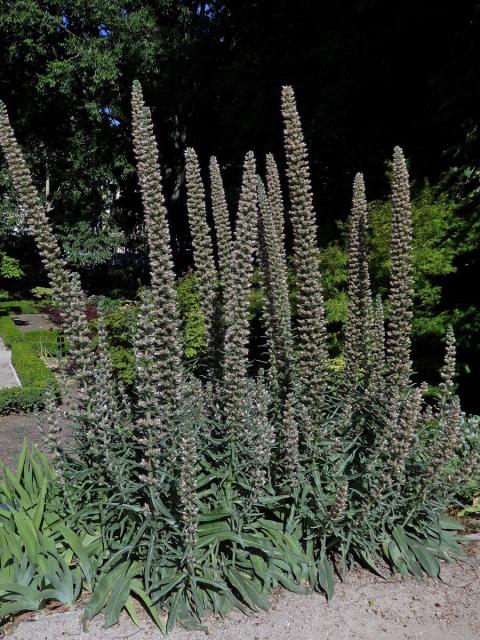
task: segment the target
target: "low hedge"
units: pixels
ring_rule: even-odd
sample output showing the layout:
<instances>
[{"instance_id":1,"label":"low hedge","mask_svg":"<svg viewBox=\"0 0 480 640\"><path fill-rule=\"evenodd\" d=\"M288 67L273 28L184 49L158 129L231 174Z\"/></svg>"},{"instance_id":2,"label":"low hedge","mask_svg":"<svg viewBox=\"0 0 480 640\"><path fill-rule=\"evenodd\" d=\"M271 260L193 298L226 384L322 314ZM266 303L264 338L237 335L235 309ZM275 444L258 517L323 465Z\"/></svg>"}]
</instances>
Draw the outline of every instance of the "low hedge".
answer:
<instances>
[{"instance_id":1,"label":"low hedge","mask_svg":"<svg viewBox=\"0 0 480 640\"><path fill-rule=\"evenodd\" d=\"M23 336L11 318L7 316L0 316L0 336L7 347L11 348L14 343L19 342L23 340Z\"/></svg>"},{"instance_id":2,"label":"low hedge","mask_svg":"<svg viewBox=\"0 0 480 640\"><path fill-rule=\"evenodd\" d=\"M32 300L11 300L7 301L0 302L0 316L7 316L10 314L22 314L39 313L39 304Z\"/></svg>"},{"instance_id":3,"label":"low hedge","mask_svg":"<svg viewBox=\"0 0 480 640\"><path fill-rule=\"evenodd\" d=\"M49 370L38 356L30 340L25 340L26 335L19 331L12 319L7 317L0 317L0 335L7 347L11 349L12 362L22 386L10 388L0 389L0 415L30 411L37 407L41 408L46 390L52 385L58 394L58 385L54 374Z\"/></svg>"}]
</instances>

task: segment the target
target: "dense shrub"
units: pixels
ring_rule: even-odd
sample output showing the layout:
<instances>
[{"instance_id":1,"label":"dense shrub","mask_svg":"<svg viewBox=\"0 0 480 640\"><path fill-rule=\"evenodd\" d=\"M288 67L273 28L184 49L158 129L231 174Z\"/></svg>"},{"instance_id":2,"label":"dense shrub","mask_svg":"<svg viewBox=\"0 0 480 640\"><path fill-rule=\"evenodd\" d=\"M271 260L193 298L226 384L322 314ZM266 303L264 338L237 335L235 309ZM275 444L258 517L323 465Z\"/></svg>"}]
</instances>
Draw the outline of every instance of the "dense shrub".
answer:
<instances>
[{"instance_id":1,"label":"dense shrub","mask_svg":"<svg viewBox=\"0 0 480 640\"><path fill-rule=\"evenodd\" d=\"M0 336L6 345L11 351L11 360L22 386L4 389L0 389L0 415L30 411L37 407L42 407L44 403L44 397L48 388L52 387L57 391L57 383L54 375L45 365L39 357L41 346L40 336L50 341L50 347L57 349L56 334L45 331L34 331L32 335L20 332L11 318L7 317L0 317Z\"/></svg>"},{"instance_id":2,"label":"dense shrub","mask_svg":"<svg viewBox=\"0 0 480 640\"><path fill-rule=\"evenodd\" d=\"M150 253L150 287L140 295L133 347L135 375L131 399L115 379L105 313L99 312L97 338L93 343L77 275L69 273L4 111L0 111L0 138L17 192L44 261L71 346L79 392L71 417L75 430L74 455L60 448L54 403L48 403L47 423L61 483L69 497L65 514L76 527L100 536L109 559L97 572L93 595L85 610L85 623L105 607L107 625L115 623L124 605L129 611L131 594L142 592L156 612L168 612L167 632L179 621L197 628L208 613L224 614L233 606L245 611L269 607L268 592L280 585L298 592L316 588L332 598L335 571L342 574L359 561L374 571L439 577L440 559L451 560L461 555L456 523L443 513L464 478L478 471L480 452L471 445L473 424L464 419L455 390L455 337L448 330L439 396L431 403L425 403L425 387L412 384L411 328L413 312L412 225L408 174L402 150L394 148L388 298L389 322L384 321L384 302L373 295L368 259L369 218L362 175L355 177L349 238L348 289L344 361L334 368L329 357L322 275L306 148L292 88L282 89L282 108L295 283L295 317L290 304L290 274L284 240L285 206L275 162L267 158L266 185L258 174L252 152L245 157L235 228L231 229L218 163L211 161L211 199L215 228L210 230L199 163L193 150L186 150L189 219L194 250L195 286L186 290L203 322L202 365L194 375L184 353L182 325L156 141L140 85L135 82L132 97L133 136ZM254 279L263 290L260 297L264 347L259 358L251 348L251 306Z\"/></svg>"},{"instance_id":3,"label":"dense shrub","mask_svg":"<svg viewBox=\"0 0 480 640\"><path fill-rule=\"evenodd\" d=\"M14 343L23 340L23 335L18 329L14 322L10 317L2 316L0 319L0 336L7 348L11 348Z\"/></svg>"},{"instance_id":4,"label":"dense shrub","mask_svg":"<svg viewBox=\"0 0 480 640\"><path fill-rule=\"evenodd\" d=\"M29 300L10 300L6 301L0 302L0 316L11 314L23 314L38 313L39 309L38 305L35 301Z\"/></svg>"}]
</instances>

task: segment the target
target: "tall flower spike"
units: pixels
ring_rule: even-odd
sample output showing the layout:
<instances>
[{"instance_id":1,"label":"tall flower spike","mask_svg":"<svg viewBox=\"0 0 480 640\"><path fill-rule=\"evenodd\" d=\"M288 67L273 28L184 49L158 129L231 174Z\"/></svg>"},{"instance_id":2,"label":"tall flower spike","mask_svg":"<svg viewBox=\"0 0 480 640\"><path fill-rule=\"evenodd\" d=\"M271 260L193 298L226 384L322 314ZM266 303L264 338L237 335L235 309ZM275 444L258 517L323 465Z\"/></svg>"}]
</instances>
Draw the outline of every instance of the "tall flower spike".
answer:
<instances>
[{"instance_id":1,"label":"tall flower spike","mask_svg":"<svg viewBox=\"0 0 480 640\"><path fill-rule=\"evenodd\" d=\"M456 351L455 338L452 327L449 326L446 334L444 363L440 372L441 377L439 402L433 414L438 421L438 425L434 435L430 439L428 444L431 456L431 462L430 473L433 474L454 455L455 451L462 443L462 428L463 418L458 396L454 396L454 383L456 363Z\"/></svg>"},{"instance_id":2,"label":"tall flower spike","mask_svg":"<svg viewBox=\"0 0 480 640\"><path fill-rule=\"evenodd\" d=\"M354 180L350 231L349 238L349 269L348 292L348 314L345 329L345 378L348 386L354 386L366 375L372 338L371 332L372 326L372 301L368 263L368 231L367 206L364 182L362 174L357 173Z\"/></svg>"},{"instance_id":3,"label":"tall flower spike","mask_svg":"<svg viewBox=\"0 0 480 640\"><path fill-rule=\"evenodd\" d=\"M44 442L45 450L52 456L56 470L61 474L63 470L64 454L64 448L61 440L62 430L59 419L59 410L57 404L57 400L54 388L50 386L45 395L45 408L43 414L44 421L46 425L46 431L44 435Z\"/></svg>"},{"instance_id":4,"label":"tall flower spike","mask_svg":"<svg viewBox=\"0 0 480 640\"><path fill-rule=\"evenodd\" d=\"M211 202L216 234L218 258L219 269L223 287L225 284L225 279L229 261L233 250L232 239L232 233L227 205L222 178L217 159L213 156L210 161Z\"/></svg>"},{"instance_id":5,"label":"tall flower spike","mask_svg":"<svg viewBox=\"0 0 480 640\"><path fill-rule=\"evenodd\" d=\"M297 368L299 379L303 389L305 402L314 413L323 393L328 352L324 302L321 278L319 254L316 233L316 223L306 149L300 120L297 110L293 89L287 86L282 88L282 112L284 123L284 140L287 163L287 174L290 198L290 213L293 227L294 241L294 253L297 281L297 330L298 336L297 359Z\"/></svg>"},{"instance_id":6,"label":"tall flower spike","mask_svg":"<svg viewBox=\"0 0 480 640\"><path fill-rule=\"evenodd\" d=\"M250 463L248 471L252 486L252 498L255 499L267 483L274 441L274 434L273 423L269 414L271 399L265 383L263 372L260 372L258 379L251 382L249 386L249 401L245 404L249 413L245 443L250 456Z\"/></svg>"},{"instance_id":7,"label":"tall flower spike","mask_svg":"<svg viewBox=\"0 0 480 640\"><path fill-rule=\"evenodd\" d=\"M258 236L257 257L259 265L260 281L262 293L262 318L265 329L268 350L269 364L270 364L269 375L274 384L278 381L278 373L277 352L275 345L275 339L276 335L275 328L276 321L273 294L272 276L273 276L271 265L269 259L265 229L265 220L269 213L269 208L266 196L264 185L261 177L257 175L258 222Z\"/></svg>"},{"instance_id":8,"label":"tall flower spike","mask_svg":"<svg viewBox=\"0 0 480 640\"><path fill-rule=\"evenodd\" d=\"M197 482L197 473L196 468L198 456L197 449L197 430L202 422L204 413L202 387L198 382L193 379L184 381L182 387L182 407L179 417L178 434L179 441L177 458L178 456L179 474L178 485L179 503L183 528L182 532L187 554L187 562L194 562L194 549L197 541L198 511L196 494Z\"/></svg>"},{"instance_id":9,"label":"tall flower spike","mask_svg":"<svg viewBox=\"0 0 480 640\"><path fill-rule=\"evenodd\" d=\"M88 325L85 315L85 302L78 275L68 271L57 240L54 235L43 204L35 187L29 170L10 124L5 106L0 101L0 145L3 149L17 194L21 211L32 232L53 291L53 297L58 303L63 320L65 333L69 340L71 349L70 354L76 365L76 377L79 389L76 405L73 409L79 417L78 428L75 433L77 443L88 448L87 431L91 428L90 417L94 420L98 407L94 406L94 397L88 392L93 381L94 360Z\"/></svg>"},{"instance_id":10,"label":"tall flower spike","mask_svg":"<svg viewBox=\"0 0 480 640\"><path fill-rule=\"evenodd\" d=\"M156 383L156 355L154 321L156 311L151 291L143 291L140 301L136 335L134 341L134 347L136 370L135 390L137 395L136 416L134 427L134 442L141 453L140 464L142 470L139 477L144 484L159 490L158 470L161 464L171 459L166 444L167 437L170 433L163 420L162 401Z\"/></svg>"},{"instance_id":11,"label":"tall flower spike","mask_svg":"<svg viewBox=\"0 0 480 640\"><path fill-rule=\"evenodd\" d=\"M215 267L210 230L207 223L204 188L197 156L193 148L188 148L185 153L186 163L187 205L190 228L192 236L194 252L194 260L200 294L200 302L205 324L210 355L212 355L215 339L214 334L214 318L218 295L217 271Z\"/></svg>"},{"instance_id":12,"label":"tall flower spike","mask_svg":"<svg viewBox=\"0 0 480 640\"><path fill-rule=\"evenodd\" d=\"M114 479L114 466L113 462L114 450L114 443L126 436L123 427L123 422L118 401L118 389L114 376L109 350L108 338L102 311L100 313L98 324L98 342L93 379L90 390L90 395L94 400L95 411L90 422L88 434L90 447L89 456L92 465L97 465L102 471L102 475Z\"/></svg>"},{"instance_id":13,"label":"tall flower spike","mask_svg":"<svg viewBox=\"0 0 480 640\"><path fill-rule=\"evenodd\" d=\"M293 354L293 344L291 326L291 313L289 299L287 262L283 243L278 234L278 228L273 213L273 208L266 195L262 180L259 177L257 181L259 237L259 253L261 260L262 282L264 291L266 323L268 331L270 359L275 386L284 400L290 382Z\"/></svg>"},{"instance_id":14,"label":"tall flower spike","mask_svg":"<svg viewBox=\"0 0 480 640\"><path fill-rule=\"evenodd\" d=\"M162 179L158 164L158 152L149 111L144 105L142 91L139 81L134 81L132 93L132 123L134 150L136 158L150 251L150 271L153 302L156 312L152 322L155 335L153 346L155 355L155 381L163 411L168 424L168 413L174 409L178 402L178 392L181 375L180 321L176 304L176 294L168 224L162 189Z\"/></svg>"},{"instance_id":15,"label":"tall flower spike","mask_svg":"<svg viewBox=\"0 0 480 640\"><path fill-rule=\"evenodd\" d=\"M276 234L279 242L284 248L285 238L285 211L281 186L278 168L275 160L273 154L267 154L266 159L266 172L267 194L276 228Z\"/></svg>"},{"instance_id":16,"label":"tall flower spike","mask_svg":"<svg viewBox=\"0 0 480 640\"><path fill-rule=\"evenodd\" d=\"M44 206L33 183L31 175L9 122L8 115L4 104L0 102L0 143L6 158L11 174L14 186L18 195L20 208L33 234L39 249L42 261L46 268L55 296L63 303L68 293L68 279L66 266L61 254L60 246L51 229Z\"/></svg>"},{"instance_id":17,"label":"tall flower spike","mask_svg":"<svg viewBox=\"0 0 480 640\"><path fill-rule=\"evenodd\" d=\"M279 439L280 457L286 482L291 489L295 488L298 484L298 478L300 466L299 445L299 434L297 424L299 421L300 416L297 410L295 394L291 391L287 396L282 415L282 424L280 432L278 435Z\"/></svg>"},{"instance_id":18,"label":"tall flower spike","mask_svg":"<svg viewBox=\"0 0 480 640\"><path fill-rule=\"evenodd\" d=\"M445 353L444 364L440 372L441 378L440 389L441 393L440 402L441 408L444 408L453 395L454 389L454 383L456 363L456 344L455 337L452 326L449 324L447 331L445 341Z\"/></svg>"},{"instance_id":19,"label":"tall flower spike","mask_svg":"<svg viewBox=\"0 0 480 640\"><path fill-rule=\"evenodd\" d=\"M412 227L408 172L403 152L399 147L395 147L393 158L392 204L391 243L390 255L391 261L389 304L389 318L387 336L387 364L391 381L403 390L408 384L410 379L412 366L411 357L411 325L413 313L412 238Z\"/></svg>"},{"instance_id":20,"label":"tall flower spike","mask_svg":"<svg viewBox=\"0 0 480 640\"><path fill-rule=\"evenodd\" d=\"M384 384L385 368L385 333L383 305L380 295L377 295L375 301L372 325L372 339L369 368L370 375L369 380L369 392L375 396L380 394Z\"/></svg>"},{"instance_id":21,"label":"tall flower spike","mask_svg":"<svg viewBox=\"0 0 480 640\"><path fill-rule=\"evenodd\" d=\"M253 257L255 245L257 206L255 160L252 152L247 154L244 164L242 186L238 208L238 215L232 254L225 281L225 334L223 376L225 413L227 428L232 439L236 438L237 430L241 428L243 417L243 401L246 391L246 386L248 363L250 290L253 271Z\"/></svg>"}]
</instances>

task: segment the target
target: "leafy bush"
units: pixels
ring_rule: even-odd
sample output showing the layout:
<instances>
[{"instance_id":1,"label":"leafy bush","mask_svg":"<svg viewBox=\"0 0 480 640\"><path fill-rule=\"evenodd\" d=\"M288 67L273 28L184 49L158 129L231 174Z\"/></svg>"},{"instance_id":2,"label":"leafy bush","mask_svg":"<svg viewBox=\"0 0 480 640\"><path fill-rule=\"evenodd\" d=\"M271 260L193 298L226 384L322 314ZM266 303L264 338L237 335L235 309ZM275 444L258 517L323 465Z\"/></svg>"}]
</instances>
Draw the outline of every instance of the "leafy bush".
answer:
<instances>
[{"instance_id":1,"label":"leafy bush","mask_svg":"<svg viewBox=\"0 0 480 640\"><path fill-rule=\"evenodd\" d=\"M52 295L53 293L51 287L45 287L37 286L30 290L35 299L43 302L47 302L52 303Z\"/></svg>"},{"instance_id":2,"label":"leafy bush","mask_svg":"<svg viewBox=\"0 0 480 640\"><path fill-rule=\"evenodd\" d=\"M179 280L177 287L177 301L182 322L183 343L185 356L192 359L198 358L202 353L206 346L206 332L204 319L200 304L200 295L195 276L193 272L189 272Z\"/></svg>"},{"instance_id":3,"label":"leafy bush","mask_svg":"<svg viewBox=\"0 0 480 640\"><path fill-rule=\"evenodd\" d=\"M65 516L77 532L98 532L108 558L96 571L92 596L83 613L85 623L104 609L107 626L116 622L121 609L131 610L131 593L140 597L160 627L159 613L168 612L167 632L178 622L197 628L208 613L223 615L233 606L245 611L269 608L268 593L279 585L300 593L316 588L332 598L335 572L343 573L359 562L381 575L392 573L439 577L440 561L461 557L457 522L443 516L446 506L479 466L480 452L470 445L479 428L464 419L455 390L455 337L448 329L438 397L425 403L425 387L412 384L411 337L413 312L412 227L408 172L401 148L394 148L388 298L389 320L385 325L383 299L373 298L368 259L368 212L362 175L355 176L349 242L344 357L340 367L330 360L322 275L306 149L292 89L284 86L282 98L290 220L293 231L295 317L291 305L291 279L284 238L285 212L277 167L271 155L267 160L266 185L258 175L253 153L247 153L233 234L217 162L211 161L211 200L217 249L215 254L199 164L194 150L186 150L187 205L194 250L195 278L189 276L178 295L154 134L139 82L134 84L132 100L133 136L150 253L150 287L140 294L133 340L135 375L132 395L128 397L115 378L107 325L120 342L125 340L125 308L99 314L94 344L77 275L69 273L4 111L0 110L0 139L21 202L49 275L71 348L79 391L72 414L75 441L74 456L62 450L58 438L58 415L53 401L47 404L46 420L59 474L58 485L66 491ZM194 349L202 348L202 366L193 374L184 353L181 300L192 310ZM252 287L258 276L263 334L261 357L251 347Z\"/></svg>"},{"instance_id":4,"label":"leafy bush","mask_svg":"<svg viewBox=\"0 0 480 640\"><path fill-rule=\"evenodd\" d=\"M7 347L11 348L11 360L22 386L0 389L0 415L12 413L30 411L43 405L45 393L49 387L58 388L55 377L38 356L39 345L38 341L39 333L47 336L51 332L36 332L32 337L27 333L20 332L11 318L7 317L0 317L0 335ZM53 341L53 336L48 338ZM56 347L56 335L55 337L55 349Z\"/></svg>"},{"instance_id":5,"label":"leafy bush","mask_svg":"<svg viewBox=\"0 0 480 640\"><path fill-rule=\"evenodd\" d=\"M0 250L0 278L9 279L17 279L23 276L24 274L17 259L7 255L5 252Z\"/></svg>"}]
</instances>

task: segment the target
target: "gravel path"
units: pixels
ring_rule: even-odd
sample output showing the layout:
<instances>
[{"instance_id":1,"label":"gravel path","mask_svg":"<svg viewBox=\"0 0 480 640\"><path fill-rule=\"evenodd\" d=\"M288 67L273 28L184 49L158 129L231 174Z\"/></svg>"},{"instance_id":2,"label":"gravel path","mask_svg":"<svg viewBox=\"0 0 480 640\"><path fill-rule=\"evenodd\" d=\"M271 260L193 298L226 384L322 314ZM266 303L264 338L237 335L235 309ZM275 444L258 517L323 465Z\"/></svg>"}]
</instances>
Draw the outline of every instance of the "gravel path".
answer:
<instances>
[{"instance_id":1,"label":"gravel path","mask_svg":"<svg viewBox=\"0 0 480 640\"><path fill-rule=\"evenodd\" d=\"M409 578L386 582L363 570L356 571L349 576L347 582L337 585L336 595L329 605L321 595L301 596L282 591L273 596L271 611L252 614L250 618L233 611L225 621L214 619L208 623L210 640L480 640L480 610L478 603L480 592L480 542L472 542L469 548L469 562L458 565L445 565L442 569L442 581L429 579L421 583ZM160 632L142 615L140 627L135 627L125 614L119 624L107 630L103 629L101 616L90 623L88 633L82 633L79 622L82 611L75 609L67 612L47 615L35 614L30 621L24 620L5 636L12 640L48 640L74 638L81 640L119 640L123 639L150 640L161 638ZM177 629L168 637L172 640L205 640L207 636L202 632Z\"/></svg>"},{"instance_id":2,"label":"gravel path","mask_svg":"<svg viewBox=\"0 0 480 640\"><path fill-rule=\"evenodd\" d=\"M37 414L12 414L5 416L0 416L0 460L5 463L11 468L15 468L17 463L19 453L25 438L30 446L37 444L44 452L45 424L43 413L41 412ZM60 423L64 425L60 437L62 442L68 442L71 437L71 432L66 426L62 417L60 417Z\"/></svg>"},{"instance_id":3,"label":"gravel path","mask_svg":"<svg viewBox=\"0 0 480 640\"><path fill-rule=\"evenodd\" d=\"M11 316L17 327L21 331L28 331L38 329L50 329L55 328L52 323L45 314L39 313L34 314L14 314Z\"/></svg>"}]
</instances>

